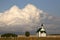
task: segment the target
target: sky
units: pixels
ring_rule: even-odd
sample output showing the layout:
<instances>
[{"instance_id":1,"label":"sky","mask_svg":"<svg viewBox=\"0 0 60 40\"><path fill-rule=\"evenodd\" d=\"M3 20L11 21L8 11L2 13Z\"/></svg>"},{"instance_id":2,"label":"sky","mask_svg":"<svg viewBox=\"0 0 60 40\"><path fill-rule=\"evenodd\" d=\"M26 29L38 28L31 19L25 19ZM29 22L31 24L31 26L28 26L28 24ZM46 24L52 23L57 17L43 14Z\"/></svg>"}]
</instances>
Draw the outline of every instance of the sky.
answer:
<instances>
[{"instance_id":1,"label":"sky","mask_svg":"<svg viewBox=\"0 0 60 40\"><path fill-rule=\"evenodd\" d=\"M21 24L23 24L25 22L25 23L28 23L28 25L24 25L25 26L24 29L27 30L29 29L32 30L32 28L35 28L30 25L29 24L30 21L32 21L33 23L36 23L34 21L38 21L38 20L41 20L43 24L43 23L46 24L47 27L47 32L53 34L56 33L56 34L60 34L59 30L60 30L60 0L0 0L0 15L2 13L2 14L0 18L0 26L2 26L2 27L0 27L0 32L1 32L1 29L4 32L4 28L5 28L6 31L8 32L7 30L13 30L14 31L15 30L15 31L21 31L23 29L23 26L19 24L21 20ZM4 25L8 23L8 24L11 24L12 23L12 24L15 24L16 23L16 24L19 24L18 26L17 25L14 25L13 27L11 25L9 25L9 27L6 27L6 25ZM43 13L43 17L41 17L39 18L39 15L40 15L39 12L41 13ZM20 27L21 30L16 30L19 29L19 26L22 26ZM30 12L34 14L31 14L30 15L28 13L30 13ZM40 10L35 12L35 10L38 10L39 9ZM31 26L31 27L26 27L26 26ZM28 18L31 16L31 19ZM34 6L32 6L30 4L34 5ZM16 14L16 12L18 12L18 14ZM21 12L21 14L19 14L19 12ZM14 15L14 17L10 15ZM26 10L27 10L27 13L26 13ZM6 14L6 13L9 13L9 14ZM22 21L22 19L25 19ZM42 18L43 20L40 19ZM29 10L28 8L30 8ZM32 11L30 9L32 9ZM37 14L35 14L37 12ZM45 12L46 14L44 14ZM22 15L24 15L23 17ZM33 15L35 16L33 17ZM16 21L18 21L17 23ZM9 12L8 12L9 9ZM13 14L10 13L13 13ZM25 13L25 14L22 13ZM6 11L7 10L7 12ZM13 10L11 11L11 10ZM18 12L18 11L20 11ZM27 16L25 17L25 16ZM6 17L8 17L6 18ZM23 18L21 19L21 18ZM4 19L2 20L2 19ZM9 19L7 20L7 19ZM13 20L11 21L11 20ZM3 23L3 22L5 22ZM26 28L28 28L26 29ZM29 4L29 5L28 4ZM27 7L26 6L27 6ZM26 8L25 7L26 7ZM15 11L14 11L15 10ZM6 13L5 12L6 12ZM15 14L14 14L15 13ZM22 15L21 14L22 14ZM39 15L38 15L39 14ZM20 18L21 17L21 18ZM35 18L34 17L35 17ZM46 17L46 18L45 18ZM39 19L38 19L39 18ZM11 20L10 20L11 19ZM10 21L10 22L9 22ZM23 22L24 21L24 22ZM2 24L2 25L1 25ZM34 25L33 25L34 26ZM5 26L5 27L4 27ZM15 26L15 27L14 27ZM17 26L17 27L16 27ZM6 28L5 27L6 27ZM7 28L8 28L8 29ZM7 30L6 30L7 29ZM34 30L33 31L34 31Z\"/></svg>"},{"instance_id":2,"label":"sky","mask_svg":"<svg viewBox=\"0 0 60 40\"><path fill-rule=\"evenodd\" d=\"M11 6L16 5L21 8L22 8L26 5L30 3L34 5L38 8L43 10L47 12L51 15L58 16L60 16L60 10L59 12L60 8L60 0L0 0L0 12L4 12L2 11L9 9Z\"/></svg>"}]
</instances>

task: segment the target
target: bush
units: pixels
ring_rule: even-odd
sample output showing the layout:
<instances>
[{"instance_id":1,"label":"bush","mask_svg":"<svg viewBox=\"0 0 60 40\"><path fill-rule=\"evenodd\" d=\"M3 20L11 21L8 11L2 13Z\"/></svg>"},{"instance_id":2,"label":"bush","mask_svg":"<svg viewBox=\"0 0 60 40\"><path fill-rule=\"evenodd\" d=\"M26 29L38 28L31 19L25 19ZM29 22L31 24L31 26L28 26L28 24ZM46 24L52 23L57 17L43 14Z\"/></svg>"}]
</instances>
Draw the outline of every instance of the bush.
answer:
<instances>
[{"instance_id":1,"label":"bush","mask_svg":"<svg viewBox=\"0 0 60 40\"><path fill-rule=\"evenodd\" d=\"M26 37L29 37L30 36L30 32L26 31L25 34Z\"/></svg>"},{"instance_id":2,"label":"bush","mask_svg":"<svg viewBox=\"0 0 60 40\"><path fill-rule=\"evenodd\" d=\"M1 37L17 37L17 35L16 34L8 33L4 33L6 34L2 34Z\"/></svg>"}]
</instances>

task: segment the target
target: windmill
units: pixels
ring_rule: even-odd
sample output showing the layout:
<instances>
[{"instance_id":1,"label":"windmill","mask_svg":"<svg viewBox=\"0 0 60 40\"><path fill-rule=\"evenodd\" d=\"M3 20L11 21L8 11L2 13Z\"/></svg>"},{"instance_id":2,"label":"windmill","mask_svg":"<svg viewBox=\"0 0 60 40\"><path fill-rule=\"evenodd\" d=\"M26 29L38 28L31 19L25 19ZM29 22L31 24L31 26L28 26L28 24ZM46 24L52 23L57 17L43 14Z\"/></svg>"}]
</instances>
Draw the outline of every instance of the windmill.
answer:
<instances>
[{"instance_id":1,"label":"windmill","mask_svg":"<svg viewBox=\"0 0 60 40\"><path fill-rule=\"evenodd\" d=\"M38 37L46 37L46 29L45 31L44 26L45 25L41 24L41 28L38 29L36 33L37 33Z\"/></svg>"}]
</instances>

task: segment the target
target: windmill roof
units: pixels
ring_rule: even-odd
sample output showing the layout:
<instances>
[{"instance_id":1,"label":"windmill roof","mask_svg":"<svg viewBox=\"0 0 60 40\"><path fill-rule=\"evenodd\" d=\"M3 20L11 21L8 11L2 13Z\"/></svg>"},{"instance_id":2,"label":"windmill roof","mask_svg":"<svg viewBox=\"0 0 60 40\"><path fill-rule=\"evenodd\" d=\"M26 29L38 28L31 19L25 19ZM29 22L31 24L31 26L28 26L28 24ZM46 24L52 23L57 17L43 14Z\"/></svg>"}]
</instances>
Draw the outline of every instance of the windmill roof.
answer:
<instances>
[{"instance_id":1,"label":"windmill roof","mask_svg":"<svg viewBox=\"0 0 60 40\"><path fill-rule=\"evenodd\" d=\"M43 28L40 28L36 31L38 32Z\"/></svg>"},{"instance_id":2,"label":"windmill roof","mask_svg":"<svg viewBox=\"0 0 60 40\"><path fill-rule=\"evenodd\" d=\"M42 28L39 28L37 31L38 34L39 30L42 34L43 32L46 33L46 31L41 31Z\"/></svg>"},{"instance_id":3,"label":"windmill roof","mask_svg":"<svg viewBox=\"0 0 60 40\"><path fill-rule=\"evenodd\" d=\"M42 33L46 33L46 31L39 31Z\"/></svg>"}]
</instances>

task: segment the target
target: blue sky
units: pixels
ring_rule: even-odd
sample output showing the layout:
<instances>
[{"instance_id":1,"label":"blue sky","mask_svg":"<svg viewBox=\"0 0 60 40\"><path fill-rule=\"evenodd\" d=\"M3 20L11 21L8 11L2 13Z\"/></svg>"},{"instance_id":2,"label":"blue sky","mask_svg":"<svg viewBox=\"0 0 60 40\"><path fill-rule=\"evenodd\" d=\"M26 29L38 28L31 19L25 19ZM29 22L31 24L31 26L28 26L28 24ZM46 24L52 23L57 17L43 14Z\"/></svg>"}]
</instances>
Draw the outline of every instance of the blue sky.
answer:
<instances>
[{"instance_id":1,"label":"blue sky","mask_svg":"<svg viewBox=\"0 0 60 40\"><path fill-rule=\"evenodd\" d=\"M60 17L60 0L0 0L0 12L2 12L10 8L11 6L16 5L20 8L22 8L26 5L30 3L34 5L38 8L43 10L51 15L58 16Z\"/></svg>"}]
</instances>

